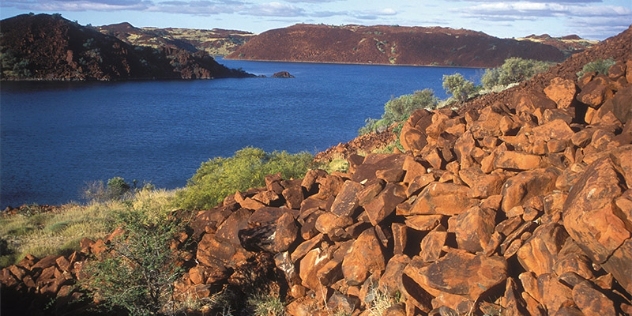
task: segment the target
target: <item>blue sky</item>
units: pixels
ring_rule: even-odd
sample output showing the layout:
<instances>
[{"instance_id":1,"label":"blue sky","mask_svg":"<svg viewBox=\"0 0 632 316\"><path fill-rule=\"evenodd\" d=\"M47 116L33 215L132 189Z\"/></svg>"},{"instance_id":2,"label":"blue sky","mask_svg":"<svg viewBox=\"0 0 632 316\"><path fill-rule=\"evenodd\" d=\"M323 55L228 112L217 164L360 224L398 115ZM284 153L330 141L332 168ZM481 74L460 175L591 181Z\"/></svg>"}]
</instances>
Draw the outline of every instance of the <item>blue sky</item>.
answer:
<instances>
[{"instance_id":1,"label":"blue sky","mask_svg":"<svg viewBox=\"0 0 632 316\"><path fill-rule=\"evenodd\" d=\"M548 34L552 36L561 36L575 34L584 38L601 40L620 33L632 24L632 0L556 0L552 1L536 0L521 1L485 0L392 0L384 1L362 0L141 0L0 0L0 18L5 18L25 13L61 13L63 17L85 24L99 25L128 22L138 27L176 27L210 29L215 28L234 29L259 33L271 29L285 27L299 23L321 23L333 25L352 24L368 25L437 26L475 30L503 38L520 37L532 34Z\"/></svg>"}]
</instances>

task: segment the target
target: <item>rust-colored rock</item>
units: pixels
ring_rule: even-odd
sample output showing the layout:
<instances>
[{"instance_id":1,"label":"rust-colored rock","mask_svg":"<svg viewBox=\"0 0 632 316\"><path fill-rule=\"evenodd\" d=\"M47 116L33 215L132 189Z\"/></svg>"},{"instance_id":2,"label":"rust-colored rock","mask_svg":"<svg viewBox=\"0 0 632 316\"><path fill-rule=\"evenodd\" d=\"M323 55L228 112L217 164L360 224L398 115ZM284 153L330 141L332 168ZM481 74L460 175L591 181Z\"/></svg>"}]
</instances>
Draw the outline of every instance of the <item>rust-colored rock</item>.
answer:
<instances>
[{"instance_id":1,"label":"rust-colored rock","mask_svg":"<svg viewBox=\"0 0 632 316\"><path fill-rule=\"evenodd\" d=\"M598 108L603 102L607 92L608 86L607 81L607 77L603 75L599 75L591 80L587 85L583 86L580 92L577 96L577 99L583 103L588 105L593 108Z\"/></svg>"},{"instance_id":2,"label":"rust-colored rock","mask_svg":"<svg viewBox=\"0 0 632 316\"><path fill-rule=\"evenodd\" d=\"M484 199L492 195L496 195L501 193L502 186L506 179L506 174L495 172L486 175L479 166L474 166L469 168L459 170L459 176L463 182L471 188L471 197Z\"/></svg>"},{"instance_id":3,"label":"rust-colored rock","mask_svg":"<svg viewBox=\"0 0 632 316\"><path fill-rule=\"evenodd\" d=\"M558 108L565 109L571 105L575 98L577 92L577 88L575 83L573 80L556 77L550 81L550 85L547 86L544 90L544 92L548 98L552 100L556 103Z\"/></svg>"},{"instance_id":4,"label":"rust-colored rock","mask_svg":"<svg viewBox=\"0 0 632 316\"><path fill-rule=\"evenodd\" d=\"M547 194L555 188L556 181L559 174L558 170L554 168L549 168L545 169L540 169L522 172L515 176L508 179L503 186L502 193L503 198L501 207L504 212L509 212L510 209L515 206L520 206L529 199L533 197Z\"/></svg>"},{"instance_id":5,"label":"rust-colored rock","mask_svg":"<svg viewBox=\"0 0 632 316\"><path fill-rule=\"evenodd\" d=\"M505 282L507 277L507 263L504 258L497 256L488 257L483 255L476 255L460 250L453 250L448 253L437 261L421 267L410 264L404 270L405 275L416 282L423 289L435 297L444 292L457 295L461 295L475 301L479 298L481 294L500 284Z\"/></svg>"},{"instance_id":6,"label":"rust-colored rock","mask_svg":"<svg viewBox=\"0 0 632 316\"><path fill-rule=\"evenodd\" d=\"M371 223L375 226L382 222L385 219L395 212L396 206L406 199L406 187L399 184L388 183L382 191L369 203L364 206L364 208L368 216Z\"/></svg>"},{"instance_id":7,"label":"rust-colored rock","mask_svg":"<svg viewBox=\"0 0 632 316\"><path fill-rule=\"evenodd\" d=\"M472 190L465 186L452 183L444 183L434 182L429 185L420 193L409 214L416 215L427 215L434 214L453 215L462 213L477 203L477 200L470 198Z\"/></svg>"},{"instance_id":8,"label":"rust-colored rock","mask_svg":"<svg viewBox=\"0 0 632 316\"><path fill-rule=\"evenodd\" d=\"M564 225L569 234L588 255L597 263L602 263L631 236L630 231L627 230L626 225L619 216L613 201L617 197L623 193L620 182L620 178L610 158L601 158L591 165L570 192L564 207Z\"/></svg>"},{"instance_id":9,"label":"rust-colored rock","mask_svg":"<svg viewBox=\"0 0 632 316\"><path fill-rule=\"evenodd\" d=\"M542 160L540 156L526 153L522 152L512 151L506 150L499 150L493 161L493 165L495 169L518 170L530 170L538 168L541 166Z\"/></svg>"},{"instance_id":10,"label":"rust-colored rock","mask_svg":"<svg viewBox=\"0 0 632 316\"><path fill-rule=\"evenodd\" d=\"M537 276L547 273L553 272L557 256L564 244L568 235L562 226L552 223L537 227L533 234L520 248L517 253L517 257L520 263L526 271L531 271Z\"/></svg>"},{"instance_id":11,"label":"rust-colored rock","mask_svg":"<svg viewBox=\"0 0 632 316\"><path fill-rule=\"evenodd\" d=\"M492 237L495 225L496 211L489 209L482 209L479 207L473 207L465 212L456 216L456 224L453 230L456 235L456 239L459 249L463 249L472 253L476 253L484 250Z\"/></svg>"},{"instance_id":12,"label":"rust-colored rock","mask_svg":"<svg viewBox=\"0 0 632 316\"><path fill-rule=\"evenodd\" d=\"M436 262L441 256L443 252L443 248L446 242L448 234L443 226L439 226L434 230L430 232L422 239L420 247L422 248L419 254L419 258L425 262Z\"/></svg>"},{"instance_id":13,"label":"rust-colored rock","mask_svg":"<svg viewBox=\"0 0 632 316\"><path fill-rule=\"evenodd\" d=\"M377 237L373 228L371 228L364 231L353 243L352 247L342 263L342 268L345 280L350 285L360 285L368 278L369 274L376 272L380 272L384 270L386 266L386 259L383 253L381 244Z\"/></svg>"},{"instance_id":14,"label":"rust-colored rock","mask_svg":"<svg viewBox=\"0 0 632 316\"><path fill-rule=\"evenodd\" d=\"M359 205L357 196L360 191L364 188L361 184L349 180L349 181L344 182L340 192L336 197L331 207L331 212L338 216L352 216L356 210Z\"/></svg>"},{"instance_id":15,"label":"rust-colored rock","mask_svg":"<svg viewBox=\"0 0 632 316\"><path fill-rule=\"evenodd\" d=\"M614 315L616 314L613 302L606 296L598 290L588 281L583 281L572 288L572 296L575 303L581 310L584 315Z\"/></svg>"}]
</instances>

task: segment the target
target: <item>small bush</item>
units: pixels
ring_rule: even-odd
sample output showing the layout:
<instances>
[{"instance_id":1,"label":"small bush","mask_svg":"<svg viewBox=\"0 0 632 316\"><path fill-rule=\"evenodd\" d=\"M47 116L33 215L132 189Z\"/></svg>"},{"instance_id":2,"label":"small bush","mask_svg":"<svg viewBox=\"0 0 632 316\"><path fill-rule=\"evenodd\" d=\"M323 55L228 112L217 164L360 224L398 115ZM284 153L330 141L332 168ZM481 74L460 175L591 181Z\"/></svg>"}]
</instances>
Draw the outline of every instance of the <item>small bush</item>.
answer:
<instances>
[{"instance_id":1,"label":"small bush","mask_svg":"<svg viewBox=\"0 0 632 316\"><path fill-rule=\"evenodd\" d=\"M115 177L108 180L106 185L104 185L103 181L97 181L87 184L83 191L83 195L86 200L97 202L104 202L114 200L122 200L130 197L130 193L132 193L132 187L121 177Z\"/></svg>"},{"instance_id":2,"label":"small bush","mask_svg":"<svg viewBox=\"0 0 632 316\"><path fill-rule=\"evenodd\" d=\"M443 87L448 93L452 94L455 99L460 102L463 102L469 99L472 95L476 93L477 89L474 82L467 80L459 73L451 75L443 75Z\"/></svg>"},{"instance_id":3,"label":"small bush","mask_svg":"<svg viewBox=\"0 0 632 316\"><path fill-rule=\"evenodd\" d=\"M590 62L583 66L582 70L577 73L578 79L582 77L587 73L593 72L602 74L607 75L610 67L616 63L614 59L610 58L611 59L601 59Z\"/></svg>"},{"instance_id":4,"label":"small bush","mask_svg":"<svg viewBox=\"0 0 632 316\"><path fill-rule=\"evenodd\" d=\"M385 130L392 124L396 122L403 122L416 110L421 108L432 109L436 108L439 100L434 96L434 92L430 89L423 89L425 90L416 91L412 94L403 95L397 98L392 99L387 102L384 107L384 112L381 119L367 119L364 127L360 128L359 133L361 135L373 132L377 132Z\"/></svg>"},{"instance_id":5,"label":"small bush","mask_svg":"<svg viewBox=\"0 0 632 316\"><path fill-rule=\"evenodd\" d=\"M434 96L434 92L430 89L425 89L420 91L416 91L412 94L404 95L389 101L385 104L385 110L382 118L388 121L389 125L394 122L398 122L405 121L411 114L414 111L421 108L434 109L438 101L438 99Z\"/></svg>"},{"instance_id":6,"label":"small bush","mask_svg":"<svg viewBox=\"0 0 632 316\"><path fill-rule=\"evenodd\" d=\"M260 316L281 316L285 315L285 310L283 302L279 298L275 296L262 294L256 294L246 300L248 304L252 307L253 311L253 315Z\"/></svg>"},{"instance_id":7,"label":"small bush","mask_svg":"<svg viewBox=\"0 0 632 316\"><path fill-rule=\"evenodd\" d=\"M150 221L142 211L134 210L115 213L115 219L117 224L123 227L123 233L115 238L101 259L90 262L85 269L89 278L83 283L84 287L91 291L103 302L98 306L110 311L118 312L125 311L130 315L157 315L169 301L173 288L173 283L183 272L181 268L177 266L176 256L170 248L171 242L180 228L176 221L165 220L154 222Z\"/></svg>"},{"instance_id":8,"label":"small bush","mask_svg":"<svg viewBox=\"0 0 632 316\"><path fill-rule=\"evenodd\" d=\"M199 209L216 207L227 196L233 194L237 191L243 191L265 185L265 176L272 174L280 173L284 179L297 178L303 177L313 161L312 155L305 152L294 154L290 154L284 151L267 153L261 149L251 147L247 147L236 152L234 156L228 158L218 157L203 163L196 173L188 182L187 186L176 194L176 204L180 207L188 209Z\"/></svg>"},{"instance_id":9,"label":"small bush","mask_svg":"<svg viewBox=\"0 0 632 316\"><path fill-rule=\"evenodd\" d=\"M519 58L508 58L503 65L497 68L486 70L481 79L482 84L485 89L491 89L496 86L501 85L505 86L514 83L518 83L529 79L537 74L548 70L551 64L546 62Z\"/></svg>"}]
</instances>

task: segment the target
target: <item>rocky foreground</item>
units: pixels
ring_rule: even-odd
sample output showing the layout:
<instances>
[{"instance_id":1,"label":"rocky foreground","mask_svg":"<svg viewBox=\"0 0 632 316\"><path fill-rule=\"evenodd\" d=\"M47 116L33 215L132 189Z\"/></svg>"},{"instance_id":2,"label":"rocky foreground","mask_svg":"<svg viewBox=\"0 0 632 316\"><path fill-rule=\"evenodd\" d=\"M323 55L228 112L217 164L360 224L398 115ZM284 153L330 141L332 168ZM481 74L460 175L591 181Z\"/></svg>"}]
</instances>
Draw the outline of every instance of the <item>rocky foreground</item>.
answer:
<instances>
[{"instance_id":1,"label":"rocky foreground","mask_svg":"<svg viewBox=\"0 0 632 316\"><path fill-rule=\"evenodd\" d=\"M224 286L241 287L256 281L268 284L287 298L286 312L291 315L328 315L340 312L352 315L368 315L376 289L393 296L401 296L401 302L389 308L384 315L632 315L632 28L495 99L495 103L467 105L463 110L416 111L404 126L400 140L407 152L394 154L349 155L350 172L329 174L321 170L310 170L303 179L287 180L270 174L264 187L236 193L214 209L199 211L180 241L193 240L197 247L187 254L188 272L175 284L177 300L203 299ZM83 241L83 250L69 256L31 257L0 271L3 291L38 294L38 299L57 297L59 302L70 302L80 295L71 285L80 277L84 259L90 254L98 254L110 240ZM607 75L591 73L577 80L575 74L581 67L577 61L602 54L617 60Z\"/></svg>"}]
</instances>

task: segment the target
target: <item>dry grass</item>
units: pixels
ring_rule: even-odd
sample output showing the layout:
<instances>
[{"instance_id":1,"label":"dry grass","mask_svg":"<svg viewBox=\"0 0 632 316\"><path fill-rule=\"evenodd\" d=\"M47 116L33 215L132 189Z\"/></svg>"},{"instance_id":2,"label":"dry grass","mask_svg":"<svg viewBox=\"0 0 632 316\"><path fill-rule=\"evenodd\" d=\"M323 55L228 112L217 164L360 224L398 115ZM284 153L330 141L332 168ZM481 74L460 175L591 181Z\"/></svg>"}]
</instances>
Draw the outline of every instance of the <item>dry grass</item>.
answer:
<instances>
[{"instance_id":1,"label":"dry grass","mask_svg":"<svg viewBox=\"0 0 632 316\"><path fill-rule=\"evenodd\" d=\"M0 239L6 240L8 251L0 256L0 267L16 263L26 255L30 254L40 258L51 254L65 254L79 249L79 243L82 238L86 237L94 239L106 236L112 230L112 214L117 211L123 211L131 208L145 211L150 219L166 216L170 210L175 191L157 190L142 190L137 193L129 200L125 201L115 200L104 202L92 202L86 205L72 204L67 204L51 212L37 212L38 206L31 206L32 212L23 212L13 215L0 217Z\"/></svg>"}]
</instances>

